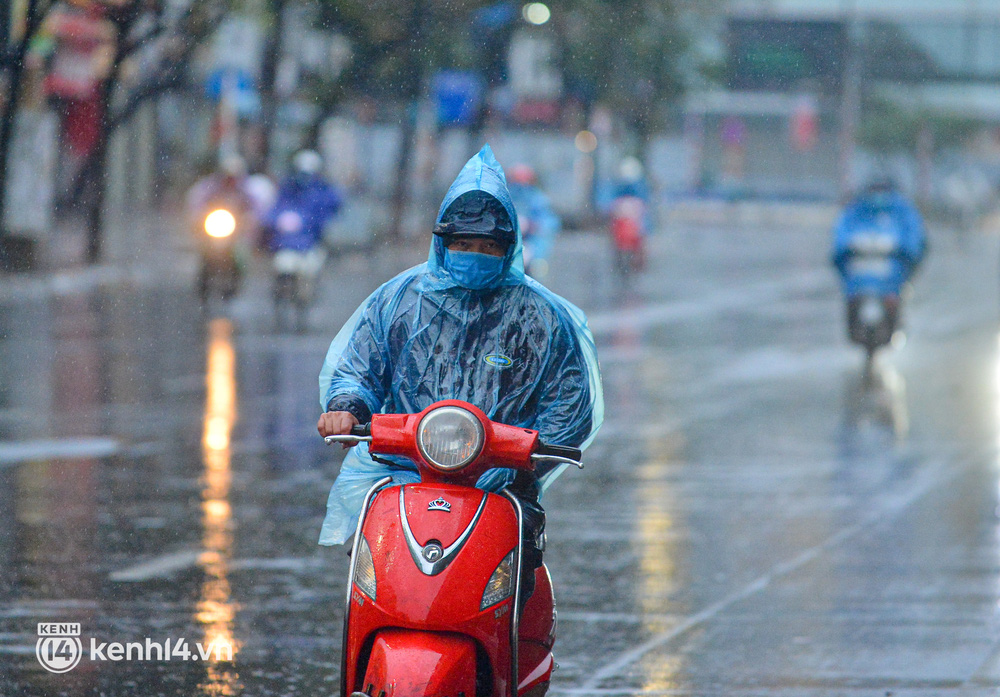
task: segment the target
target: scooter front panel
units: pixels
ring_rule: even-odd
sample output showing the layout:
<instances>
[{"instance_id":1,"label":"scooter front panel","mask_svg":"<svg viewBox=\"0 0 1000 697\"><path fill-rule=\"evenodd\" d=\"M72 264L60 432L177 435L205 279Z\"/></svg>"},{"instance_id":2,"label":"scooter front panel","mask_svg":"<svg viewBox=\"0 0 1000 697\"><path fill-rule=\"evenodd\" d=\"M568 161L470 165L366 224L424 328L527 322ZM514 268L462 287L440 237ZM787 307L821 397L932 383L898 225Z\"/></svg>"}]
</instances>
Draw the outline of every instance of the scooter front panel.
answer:
<instances>
[{"instance_id":1,"label":"scooter front panel","mask_svg":"<svg viewBox=\"0 0 1000 697\"><path fill-rule=\"evenodd\" d=\"M406 544L414 563L426 575L431 576L439 574L458 556L484 512L488 497L486 492L478 492L478 503L475 495L468 495L468 488L457 488L452 492L442 492L440 486L415 486L401 488L399 496L400 518ZM449 499L444 498L443 493L448 493Z\"/></svg>"},{"instance_id":2,"label":"scooter front panel","mask_svg":"<svg viewBox=\"0 0 1000 697\"><path fill-rule=\"evenodd\" d=\"M469 636L487 652L494 666L509 665L513 596L481 610L484 591L493 573L518 542L518 520L510 502L500 496L469 487L439 484L415 484L402 487L402 506L399 487L384 489L376 496L365 519L362 533L371 551L376 581L375 600L365 595L356 585L351 591L351 621L347 631L348 674L352 689L357 688L378 631L391 628L421 632L448 632ZM403 521L405 515L410 537L423 550L436 542L444 551L466 534L466 539L449 563L435 574L427 574L413 559ZM495 674L492 679L503 695L511 680L507 674Z\"/></svg>"},{"instance_id":3,"label":"scooter front panel","mask_svg":"<svg viewBox=\"0 0 1000 697\"><path fill-rule=\"evenodd\" d=\"M351 620L347 635L346 675L348 691L361 690L365 687L362 683L371 659L371 655L378 637L387 631L409 634L414 637L410 642L416 644L422 643L419 636L435 637L444 634L449 634L467 637L482 649L485 655L489 657L490 671L489 677L494 687L492 695L510 695L511 677L507 668L511 662L509 639L512 599L507 600L469 620L457 623L449 630L436 629L431 631L424 623L405 622L385 612L381 607L362 596L355 589L352 597ZM385 675L386 681L391 682L395 675Z\"/></svg>"},{"instance_id":4,"label":"scooter front panel","mask_svg":"<svg viewBox=\"0 0 1000 697\"><path fill-rule=\"evenodd\" d=\"M476 696L476 646L469 637L456 634L417 632L394 629L379 631L373 642L370 658L361 684L366 694L373 696L395 697L436 696L449 697L461 694L471 697Z\"/></svg>"},{"instance_id":5,"label":"scooter front panel","mask_svg":"<svg viewBox=\"0 0 1000 697\"><path fill-rule=\"evenodd\" d=\"M516 516L509 502L502 497L469 487L415 484L385 490L377 496L366 519L363 534L371 550L377 582L376 604L400 622L418 623L422 626L448 631L457 623L480 616L483 593L490 578L508 553L517 546L518 534ZM448 551L447 564L428 573L434 561L441 561ZM439 509L450 504L450 513Z\"/></svg>"}]
</instances>

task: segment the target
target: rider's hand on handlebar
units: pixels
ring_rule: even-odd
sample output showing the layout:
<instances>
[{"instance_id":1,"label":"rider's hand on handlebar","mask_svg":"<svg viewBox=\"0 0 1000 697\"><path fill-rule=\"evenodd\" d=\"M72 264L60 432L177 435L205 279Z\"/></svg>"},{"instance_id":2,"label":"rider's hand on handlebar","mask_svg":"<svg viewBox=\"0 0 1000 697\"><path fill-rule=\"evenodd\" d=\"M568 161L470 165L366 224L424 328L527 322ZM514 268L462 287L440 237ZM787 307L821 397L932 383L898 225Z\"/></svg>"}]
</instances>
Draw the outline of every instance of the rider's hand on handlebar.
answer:
<instances>
[{"instance_id":1,"label":"rider's hand on handlebar","mask_svg":"<svg viewBox=\"0 0 1000 697\"><path fill-rule=\"evenodd\" d=\"M351 412L342 411L328 412L321 415L317 427L320 435L324 437L332 435L349 435L353 427L359 425L359 421ZM343 443L343 448L352 447L357 443Z\"/></svg>"}]
</instances>

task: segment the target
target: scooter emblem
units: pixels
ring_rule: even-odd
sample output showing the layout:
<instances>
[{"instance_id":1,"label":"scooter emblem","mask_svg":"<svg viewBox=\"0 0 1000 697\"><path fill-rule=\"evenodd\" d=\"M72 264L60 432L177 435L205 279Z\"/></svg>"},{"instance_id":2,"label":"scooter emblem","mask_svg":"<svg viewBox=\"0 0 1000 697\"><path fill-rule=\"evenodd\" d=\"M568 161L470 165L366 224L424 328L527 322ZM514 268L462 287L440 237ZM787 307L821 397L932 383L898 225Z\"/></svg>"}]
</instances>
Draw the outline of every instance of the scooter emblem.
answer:
<instances>
[{"instance_id":1,"label":"scooter emblem","mask_svg":"<svg viewBox=\"0 0 1000 697\"><path fill-rule=\"evenodd\" d=\"M407 547L415 564L425 575L432 576L442 572L450 563L464 546L483 513L488 499L488 494L484 491L479 505L469 524L459 537L446 548L437 540L429 541L426 546L421 546L417 541L409 525L407 518L405 504L405 495L406 487L399 487L399 515ZM438 551L432 551L428 549L434 544ZM429 561L432 555L437 561ZM431 504L438 504L434 500Z\"/></svg>"},{"instance_id":2,"label":"scooter emblem","mask_svg":"<svg viewBox=\"0 0 1000 697\"><path fill-rule=\"evenodd\" d=\"M422 550L423 557L429 562L434 563L442 558L444 551L441 545L435 541L431 541Z\"/></svg>"},{"instance_id":3,"label":"scooter emblem","mask_svg":"<svg viewBox=\"0 0 1000 697\"><path fill-rule=\"evenodd\" d=\"M441 496L435 500L430 502L428 507L428 511L439 511L450 512L451 504L445 500Z\"/></svg>"}]
</instances>

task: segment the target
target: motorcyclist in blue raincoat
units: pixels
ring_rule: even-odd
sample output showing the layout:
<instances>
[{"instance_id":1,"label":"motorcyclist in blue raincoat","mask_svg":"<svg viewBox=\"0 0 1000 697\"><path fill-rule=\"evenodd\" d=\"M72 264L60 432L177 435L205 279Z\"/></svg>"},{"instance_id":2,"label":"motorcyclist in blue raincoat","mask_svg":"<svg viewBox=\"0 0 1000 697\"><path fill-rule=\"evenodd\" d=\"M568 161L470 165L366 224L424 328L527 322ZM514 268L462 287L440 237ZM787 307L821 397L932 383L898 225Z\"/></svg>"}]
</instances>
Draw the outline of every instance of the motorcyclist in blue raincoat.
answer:
<instances>
[{"instance_id":1,"label":"motorcyclist in blue raincoat","mask_svg":"<svg viewBox=\"0 0 1000 697\"><path fill-rule=\"evenodd\" d=\"M519 227L523 241L526 272L536 278L542 278L547 274L549 256L561 227L561 220L554 211L548 196L539 186L537 176L531 165L519 164L510 169L509 188L511 197L518 214Z\"/></svg>"},{"instance_id":2,"label":"motorcyclist in blue raincoat","mask_svg":"<svg viewBox=\"0 0 1000 697\"><path fill-rule=\"evenodd\" d=\"M263 221L264 246L271 254L285 249L304 253L321 245L325 224L338 213L342 204L342 198L337 189L325 181L321 174L322 160L319 154L311 150L304 150L297 153L292 160L292 174L280 184L276 200Z\"/></svg>"},{"instance_id":3,"label":"motorcyclist in blue raincoat","mask_svg":"<svg viewBox=\"0 0 1000 697\"><path fill-rule=\"evenodd\" d=\"M886 295L897 295L922 261L926 250L926 240L923 220L915 207L897 191L892 181L886 178L878 178L866 187L843 211L834 230L832 261L842 277L844 292L849 301L865 291ZM870 258L879 255L885 259L881 264L871 264Z\"/></svg>"},{"instance_id":4,"label":"motorcyclist in blue raincoat","mask_svg":"<svg viewBox=\"0 0 1000 697\"><path fill-rule=\"evenodd\" d=\"M595 346L582 311L524 274L519 226L502 169L487 145L463 167L440 205L427 262L409 269L381 286L362 304L332 342L319 378L321 404L325 411L317 426L321 435L347 434L352 426L369 420L372 413L417 413L440 399L461 399L480 407L492 420L538 430L544 442L586 448L603 420L603 397ZM390 474L397 484L418 481L414 464L397 457L393 468L373 461L364 443L351 450L331 491L319 544L342 544L353 532L365 492L380 478ZM494 492L507 486L523 503L526 532L526 572L540 565L544 514L538 502L543 491L566 465L529 474L494 468L483 475L477 486ZM524 581L532 586L533 574L526 574Z\"/></svg>"}]
</instances>

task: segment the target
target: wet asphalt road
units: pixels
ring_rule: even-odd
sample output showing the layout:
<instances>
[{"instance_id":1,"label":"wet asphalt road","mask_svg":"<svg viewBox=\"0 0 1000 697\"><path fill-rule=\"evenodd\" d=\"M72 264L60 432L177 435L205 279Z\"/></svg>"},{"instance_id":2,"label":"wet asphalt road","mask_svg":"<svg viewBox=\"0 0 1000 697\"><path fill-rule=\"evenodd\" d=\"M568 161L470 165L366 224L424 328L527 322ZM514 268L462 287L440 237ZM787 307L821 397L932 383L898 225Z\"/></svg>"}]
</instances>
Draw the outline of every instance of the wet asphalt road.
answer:
<instances>
[{"instance_id":1,"label":"wet asphalt road","mask_svg":"<svg viewBox=\"0 0 1000 697\"><path fill-rule=\"evenodd\" d=\"M649 269L625 287L611 277L602 238L584 233L564 238L548 285L587 310L597 339L606 390L607 420L581 471L567 472L547 494L550 564L560 612L554 695L996 695L1000 687L1000 358L996 238L933 230L931 255L905 308L906 342L883 356L870 380L863 379L861 353L845 343L838 288L826 262L826 230L804 226L754 227L675 225L653 239ZM333 262L304 336L275 331L262 275L230 307L200 316L189 288L190 260L174 273L95 287L70 279L52 292L0 291L0 695L331 695L337 692L346 553L314 544L341 453L324 447L315 434L317 373L332 334L370 290L423 253L347 257ZM79 622L85 656L71 672L58 675L44 671L35 656L38 622ZM189 660L90 660L90 642L157 642L187 640ZM195 644L235 644L234 661L200 660Z\"/></svg>"}]
</instances>

